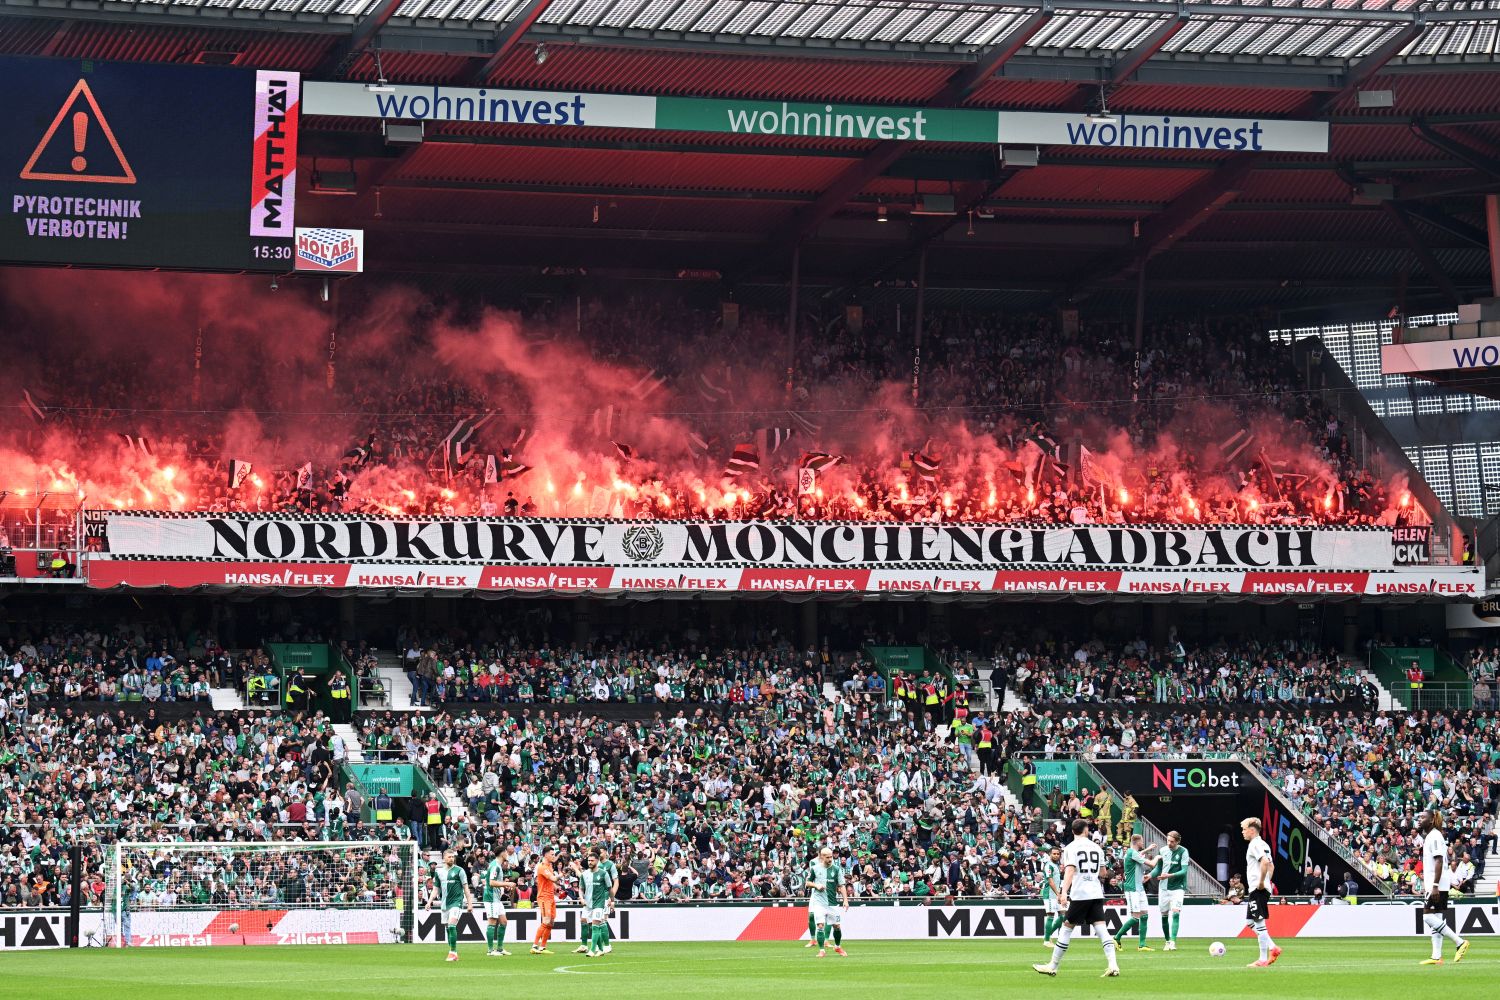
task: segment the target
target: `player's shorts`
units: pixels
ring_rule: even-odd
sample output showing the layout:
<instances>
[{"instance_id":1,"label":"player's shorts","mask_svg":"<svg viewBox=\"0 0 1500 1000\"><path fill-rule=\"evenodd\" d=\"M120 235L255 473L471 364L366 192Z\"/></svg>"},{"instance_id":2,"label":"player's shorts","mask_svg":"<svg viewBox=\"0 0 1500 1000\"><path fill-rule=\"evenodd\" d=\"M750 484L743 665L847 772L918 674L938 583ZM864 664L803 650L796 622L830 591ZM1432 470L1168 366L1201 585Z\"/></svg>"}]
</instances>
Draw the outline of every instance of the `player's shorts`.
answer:
<instances>
[{"instance_id":1,"label":"player's shorts","mask_svg":"<svg viewBox=\"0 0 1500 1000\"><path fill-rule=\"evenodd\" d=\"M1268 889L1261 888L1249 892L1246 897L1247 902L1246 909L1246 923L1262 922L1268 919L1270 894Z\"/></svg>"},{"instance_id":2,"label":"player's shorts","mask_svg":"<svg viewBox=\"0 0 1500 1000\"><path fill-rule=\"evenodd\" d=\"M1160 890L1158 898L1158 908L1164 912L1179 912L1184 908L1185 890L1181 889Z\"/></svg>"},{"instance_id":3,"label":"player's shorts","mask_svg":"<svg viewBox=\"0 0 1500 1000\"><path fill-rule=\"evenodd\" d=\"M1126 911L1131 914L1137 914L1147 912L1149 905L1147 893L1143 891L1125 892Z\"/></svg>"},{"instance_id":4,"label":"player's shorts","mask_svg":"<svg viewBox=\"0 0 1500 1000\"><path fill-rule=\"evenodd\" d=\"M589 908L584 911L584 919L591 923L602 923L606 921L607 915L607 908Z\"/></svg>"},{"instance_id":5,"label":"player's shorts","mask_svg":"<svg viewBox=\"0 0 1500 1000\"><path fill-rule=\"evenodd\" d=\"M1423 914L1446 914L1449 903L1449 892L1445 890L1439 890L1434 893L1429 893L1424 899Z\"/></svg>"},{"instance_id":6,"label":"player's shorts","mask_svg":"<svg viewBox=\"0 0 1500 1000\"><path fill-rule=\"evenodd\" d=\"M461 906L452 906L444 909L444 923L450 925L458 923L462 918L465 912L466 908Z\"/></svg>"},{"instance_id":7,"label":"player's shorts","mask_svg":"<svg viewBox=\"0 0 1500 1000\"><path fill-rule=\"evenodd\" d=\"M556 918L556 902L555 898L543 898L538 901L538 909L540 921L547 924L553 923Z\"/></svg>"},{"instance_id":8,"label":"player's shorts","mask_svg":"<svg viewBox=\"0 0 1500 1000\"><path fill-rule=\"evenodd\" d=\"M1042 900L1044 912L1049 915L1056 915L1059 911L1059 906L1055 897L1049 897Z\"/></svg>"},{"instance_id":9,"label":"player's shorts","mask_svg":"<svg viewBox=\"0 0 1500 1000\"><path fill-rule=\"evenodd\" d=\"M841 923L842 911L839 906L829 906L821 902L814 901L809 904L809 909L816 924L827 926Z\"/></svg>"},{"instance_id":10,"label":"player's shorts","mask_svg":"<svg viewBox=\"0 0 1500 1000\"><path fill-rule=\"evenodd\" d=\"M484 906L485 918L490 919L504 918L506 915L506 904L502 901L485 901Z\"/></svg>"},{"instance_id":11,"label":"player's shorts","mask_svg":"<svg viewBox=\"0 0 1500 1000\"><path fill-rule=\"evenodd\" d=\"M1070 900L1065 917L1065 922L1074 927L1087 927L1094 924L1102 924L1106 921L1104 902L1101 898L1088 900Z\"/></svg>"}]
</instances>

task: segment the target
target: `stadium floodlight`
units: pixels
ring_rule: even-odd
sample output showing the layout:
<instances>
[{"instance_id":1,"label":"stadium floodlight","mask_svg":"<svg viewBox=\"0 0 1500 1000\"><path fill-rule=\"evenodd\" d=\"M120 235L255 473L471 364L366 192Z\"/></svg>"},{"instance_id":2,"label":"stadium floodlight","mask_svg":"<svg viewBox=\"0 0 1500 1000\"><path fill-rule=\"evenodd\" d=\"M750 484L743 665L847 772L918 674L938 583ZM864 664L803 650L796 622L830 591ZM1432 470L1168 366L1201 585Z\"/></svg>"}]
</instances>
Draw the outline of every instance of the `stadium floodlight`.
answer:
<instances>
[{"instance_id":1,"label":"stadium floodlight","mask_svg":"<svg viewBox=\"0 0 1500 1000\"><path fill-rule=\"evenodd\" d=\"M371 93L394 93L395 89L384 76L380 50L376 48L374 52L374 56L377 79L375 83L367 83L364 88Z\"/></svg>"},{"instance_id":2,"label":"stadium floodlight","mask_svg":"<svg viewBox=\"0 0 1500 1000\"><path fill-rule=\"evenodd\" d=\"M1110 112L1107 105L1107 93L1105 87L1101 82L1099 89L1099 109L1086 113L1086 119L1090 122L1096 124L1110 124L1118 121L1117 117Z\"/></svg>"},{"instance_id":3,"label":"stadium floodlight","mask_svg":"<svg viewBox=\"0 0 1500 1000\"><path fill-rule=\"evenodd\" d=\"M1383 90L1361 90L1357 92L1357 106L1362 109L1373 108L1394 108L1394 92L1388 89Z\"/></svg>"},{"instance_id":4,"label":"stadium floodlight","mask_svg":"<svg viewBox=\"0 0 1500 1000\"><path fill-rule=\"evenodd\" d=\"M548 57L548 53L546 48L545 43L539 43L534 50L534 57L537 65L542 65Z\"/></svg>"},{"instance_id":5,"label":"stadium floodlight","mask_svg":"<svg viewBox=\"0 0 1500 1000\"><path fill-rule=\"evenodd\" d=\"M1007 167L1019 168L1036 167L1039 162L1039 149L1035 148L1029 149L1020 149L1007 147L1002 150L1002 164Z\"/></svg>"}]
</instances>

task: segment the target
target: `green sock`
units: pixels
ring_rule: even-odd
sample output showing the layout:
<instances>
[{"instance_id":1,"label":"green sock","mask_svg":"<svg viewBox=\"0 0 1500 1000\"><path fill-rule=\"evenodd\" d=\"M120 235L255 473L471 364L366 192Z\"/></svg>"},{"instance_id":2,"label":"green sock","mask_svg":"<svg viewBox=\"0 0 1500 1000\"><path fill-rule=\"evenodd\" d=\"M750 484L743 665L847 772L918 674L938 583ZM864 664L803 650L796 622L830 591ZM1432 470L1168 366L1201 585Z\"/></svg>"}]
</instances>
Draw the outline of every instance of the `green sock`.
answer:
<instances>
[{"instance_id":1,"label":"green sock","mask_svg":"<svg viewBox=\"0 0 1500 1000\"><path fill-rule=\"evenodd\" d=\"M816 940L819 948L822 949L825 947L826 939L826 929L820 925L816 930Z\"/></svg>"},{"instance_id":2,"label":"green sock","mask_svg":"<svg viewBox=\"0 0 1500 1000\"><path fill-rule=\"evenodd\" d=\"M1138 919L1138 947L1146 947L1148 937L1149 925L1148 918L1142 917Z\"/></svg>"},{"instance_id":3,"label":"green sock","mask_svg":"<svg viewBox=\"0 0 1500 1000\"><path fill-rule=\"evenodd\" d=\"M1043 932L1042 935L1044 941L1050 939L1053 920L1052 916L1044 916Z\"/></svg>"},{"instance_id":4,"label":"green sock","mask_svg":"<svg viewBox=\"0 0 1500 1000\"><path fill-rule=\"evenodd\" d=\"M503 947L506 934L507 923L499 923L494 928L495 950L503 950Z\"/></svg>"},{"instance_id":5,"label":"green sock","mask_svg":"<svg viewBox=\"0 0 1500 1000\"><path fill-rule=\"evenodd\" d=\"M495 925L487 923L485 929L485 938L487 947L487 951L494 951L494 945Z\"/></svg>"},{"instance_id":6,"label":"green sock","mask_svg":"<svg viewBox=\"0 0 1500 1000\"><path fill-rule=\"evenodd\" d=\"M808 920L808 931L810 937L816 937L816 921L812 914L809 911Z\"/></svg>"},{"instance_id":7,"label":"green sock","mask_svg":"<svg viewBox=\"0 0 1500 1000\"><path fill-rule=\"evenodd\" d=\"M1165 941L1169 943L1172 941L1172 933L1170 915L1163 911L1160 916L1162 931Z\"/></svg>"},{"instance_id":8,"label":"green sock","mask_svg":"<svg viewBox=\"0 0 1500 1000\"><path fill-rule=\"evenodd\" d=\"M607 924L600 922L595 925L595 944L596 950L602 951L605 946L608 942L607 929Z\"/></svg>"},{"instance_id":9,"label":"green sock","mask_svg":"<svg viewBox=\"0 0 1500 1000\"><path fill-rule=\"evenodd\" d=\"M612 936L610 927L607 921L599 923L600 932L604 947L610 944Z\"/></svg>"},{"instance_id":10,"label":"green sock","mask_svg":"<svg viewBox=\"0 0 1500 1000\"><path fill-rule=\"evenodd\" d=\"M1179 934L1180 920L1180 913L1174 912L1171 917L1171 936L1174 943L1177 939Z\"/></svg>"},{"instance_id":11,"label":"green sock","mask_svg":"<svg viewBox=\"0 0 1500 1000\"><path fill-rule=\"evenodd\" d=\"M1137 923L1137 919L1132 917L1122 925L1115 935L1115 939L1117 942L1121 940L1134 929Z\"/></svg>"},{"instance_id":12,"label":"green sock","mask_svg":"<svg viewBox=\"0 0 1500 1000\"><path fill-rule=\"evenodd\" d=\"M842 939L841 925L834 925L832 929L833 941L836 947L841 945Z\"/></svg>"},{"instance_id":13,"label":"green sock","mask_svg":"<svg viewBox=\"0 0 1500 1000\"><path fill-rule=\"evenodd\" d=\"M458 937L458 930L456 925L449 925L447 929L447 936L450 952L456 952Z\"/></svg>"}]
</instances>

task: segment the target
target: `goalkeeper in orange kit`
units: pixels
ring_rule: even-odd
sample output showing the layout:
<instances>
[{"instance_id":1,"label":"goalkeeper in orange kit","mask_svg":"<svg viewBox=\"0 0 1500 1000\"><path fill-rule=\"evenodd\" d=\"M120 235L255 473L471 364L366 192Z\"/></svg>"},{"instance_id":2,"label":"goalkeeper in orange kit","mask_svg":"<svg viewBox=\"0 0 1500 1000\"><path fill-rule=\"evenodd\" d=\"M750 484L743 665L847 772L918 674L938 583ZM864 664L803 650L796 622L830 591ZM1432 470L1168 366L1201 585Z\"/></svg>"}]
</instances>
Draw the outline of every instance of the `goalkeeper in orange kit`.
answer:
<instances>
[{"instance_id":1,"label":"goalkeeper in orange kit","mask_svg":"<svg viewBox=\"0 0 1500 1000\"><path fill-rule=\"evenodd\" d=\"M535 877L538 912L538 926L531 950L531 954L551 954L548 947L556 914L556 893L557 875L554 867L557 855L555 848L548 848L543 852L542 859L536 869Z\"/></svg>"}]
</instances>

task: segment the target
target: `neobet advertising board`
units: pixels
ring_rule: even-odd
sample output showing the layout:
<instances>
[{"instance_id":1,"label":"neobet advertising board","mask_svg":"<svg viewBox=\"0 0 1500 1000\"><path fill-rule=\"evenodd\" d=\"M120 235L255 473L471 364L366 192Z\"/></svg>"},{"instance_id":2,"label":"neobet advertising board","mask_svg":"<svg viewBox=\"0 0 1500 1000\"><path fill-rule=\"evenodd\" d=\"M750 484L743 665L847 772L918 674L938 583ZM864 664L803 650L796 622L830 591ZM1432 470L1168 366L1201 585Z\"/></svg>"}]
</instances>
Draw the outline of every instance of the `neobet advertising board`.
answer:
<instances>
[{"instance_id":1,"label":"neobet advertising board","mask_svg":"<svg viewBox=\"0 0 1500 1000\"><path fill-rule=\"evenodd\" d=\"M1178 830L1194 860L1215 875L1221 834L1227 834L1229 842L1227 861L1231 872L1245 873L1246 846L1240 831L1241 820L1252 817L1261 820L1262 835L1273 852L1275 883L1283 894L1300 890L1305 864L1321 867L1333 885L1350 872L1364 893L1374 890L1366 878L1341 858L1319 834L1282 805L1261 776L1249 766L1237 760L1138 760L1130 761L1096 761L1093 766L1119 792L1133 794L1139 803L1140 815L1163 831Z\"/></svg>"}]
</instances>

